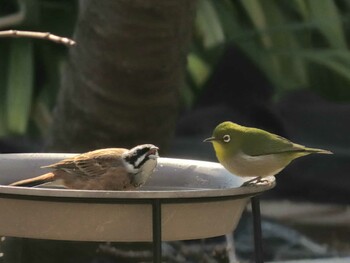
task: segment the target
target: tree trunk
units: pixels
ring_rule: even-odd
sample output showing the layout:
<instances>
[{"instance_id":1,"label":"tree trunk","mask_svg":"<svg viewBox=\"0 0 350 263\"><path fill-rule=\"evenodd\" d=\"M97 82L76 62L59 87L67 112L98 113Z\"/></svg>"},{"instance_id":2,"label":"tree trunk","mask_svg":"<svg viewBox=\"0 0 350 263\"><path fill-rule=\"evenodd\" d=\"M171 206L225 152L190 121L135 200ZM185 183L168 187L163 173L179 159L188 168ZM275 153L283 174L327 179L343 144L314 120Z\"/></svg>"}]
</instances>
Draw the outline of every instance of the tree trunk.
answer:
<instances>
[{"instance_id":1,"label":"tree trunk","mask_svg":"<svg viewBox=\"0 0 350 263\"><path fill-rule=\"evenodd\" d=\"M70 50L69 61L64 69L61 88L55 112L51 135L48 141L48 151L80 152L103 147L129 147L142 143L152 143L162 147L166 146L173 132L177 115L179 87L183 84L187 50L190 42L195 11L195 0L81 0L80 13L74 37L78 45Z\"/></svg>"}]
</instances>

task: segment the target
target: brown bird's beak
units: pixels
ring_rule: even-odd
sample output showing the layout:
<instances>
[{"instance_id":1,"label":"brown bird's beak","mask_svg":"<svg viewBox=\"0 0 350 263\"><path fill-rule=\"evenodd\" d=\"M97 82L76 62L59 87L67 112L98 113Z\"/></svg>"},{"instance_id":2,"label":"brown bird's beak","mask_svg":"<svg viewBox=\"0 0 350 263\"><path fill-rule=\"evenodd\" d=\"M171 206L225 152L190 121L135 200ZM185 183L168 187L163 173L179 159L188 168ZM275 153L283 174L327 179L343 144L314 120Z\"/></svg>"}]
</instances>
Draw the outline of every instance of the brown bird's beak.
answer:
<instances>
[{"instance_id":1,"label":"brown bird's beak","mask_svg":"<svg viewBox=\"0 0 350 263\"><path fill-rule=\"evenodd\" d=\"M210 137L208 138L203 141L204 142L211 142L217 140L215 137Z\"/></svg>"},{"instance_id":2,"label":"brown bird's beak","mask_svg":"<svg viewBox=\"0 0 350 263\"><path fill-rule=\"evenodd\" d=\"M156 158L159 156L158 152L159 148L155 146L153 148L152 146L148 152L148 156Z\"/></svg>"}]
</instances>

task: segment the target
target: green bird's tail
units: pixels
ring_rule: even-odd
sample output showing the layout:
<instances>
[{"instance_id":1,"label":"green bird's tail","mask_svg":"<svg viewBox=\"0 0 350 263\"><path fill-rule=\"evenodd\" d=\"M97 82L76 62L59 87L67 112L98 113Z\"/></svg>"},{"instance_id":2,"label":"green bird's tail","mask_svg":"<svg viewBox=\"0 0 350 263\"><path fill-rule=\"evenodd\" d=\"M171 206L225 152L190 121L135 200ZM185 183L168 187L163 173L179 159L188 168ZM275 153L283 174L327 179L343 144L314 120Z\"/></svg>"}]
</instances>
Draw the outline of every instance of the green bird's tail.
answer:
<instances>
[{"instance_id":1,"label":"green bird's tail","mask_svg":"<svg viewBox=\"0 0 350 263\"><path fill-rule=\"evenodd\" d=\"M305 148L305 152L311 153L326 154L333 154L333 152L326 150L314 148Z\"/></svg>"}]
</instances>

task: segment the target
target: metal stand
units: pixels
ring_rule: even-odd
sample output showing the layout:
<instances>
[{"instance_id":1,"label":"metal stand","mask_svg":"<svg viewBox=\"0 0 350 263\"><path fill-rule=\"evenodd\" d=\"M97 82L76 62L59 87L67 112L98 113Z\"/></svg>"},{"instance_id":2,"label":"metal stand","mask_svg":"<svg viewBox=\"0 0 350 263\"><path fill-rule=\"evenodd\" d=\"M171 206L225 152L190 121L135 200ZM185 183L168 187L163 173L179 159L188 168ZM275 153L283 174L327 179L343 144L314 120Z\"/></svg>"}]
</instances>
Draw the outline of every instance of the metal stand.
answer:
<instances>
[{"instance_id":1,"label":"metal stand","mask_svg":"<svg viewBox=\"0 0 350 263\"><path fill-rule=\"evenodd\" d=\"M152 205L152 217L153 243L153 262L156 263L161 263L162 261L162 242L161 221L161 201L158 199L154 199Z\"/></svg>"},{"instance_id":2,"label":"metal stand","mask_svg":"<svg viewBox=\"0 0 350 263\"><path fill-rule=\"evenodd\" d=\"M158 199L154 199L152 202L152 216L153 252L153 263L162 263L162 233L161 218L162 220L161 211L161 201ZM254 236L255 258L255 263L264 263L263 254L262 232L261 225L260 203L258 195L251 198L251 203L253 219Z\"/></svg>"},{"instance_id":3,"label":"metal stand","mask_svg":"<svg viewBox=\"0 0 350 263\"><path fill-rule=\"evenodd\" d=\"M255 262L258 263L262 263L264 262L263 255L263 250L262 233L261 224L260 203L259 198L260 197L256 196L251 198L251 203L253 219L254 236L255 256Z\"/></svg>"}]
</instances>

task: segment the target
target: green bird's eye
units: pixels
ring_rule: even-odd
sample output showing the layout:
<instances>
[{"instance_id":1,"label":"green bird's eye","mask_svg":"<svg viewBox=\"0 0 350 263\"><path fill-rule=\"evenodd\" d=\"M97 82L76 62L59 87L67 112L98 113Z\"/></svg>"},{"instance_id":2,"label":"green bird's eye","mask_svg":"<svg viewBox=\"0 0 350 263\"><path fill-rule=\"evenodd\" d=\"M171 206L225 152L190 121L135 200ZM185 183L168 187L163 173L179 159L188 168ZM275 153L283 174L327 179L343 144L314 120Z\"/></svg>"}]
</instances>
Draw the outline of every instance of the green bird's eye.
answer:
<instances>
[{"instance_id":1,"label":"green bird's eye","mask_svg":"<svg viewBox=\"0 0 350 263\"><path fill-rule=\"evenodd\" d=\"M230 139L231 141L230 135L224 135L223 137L223 141L226 143L230 142Z\"/></svg>"}]
</instances>

